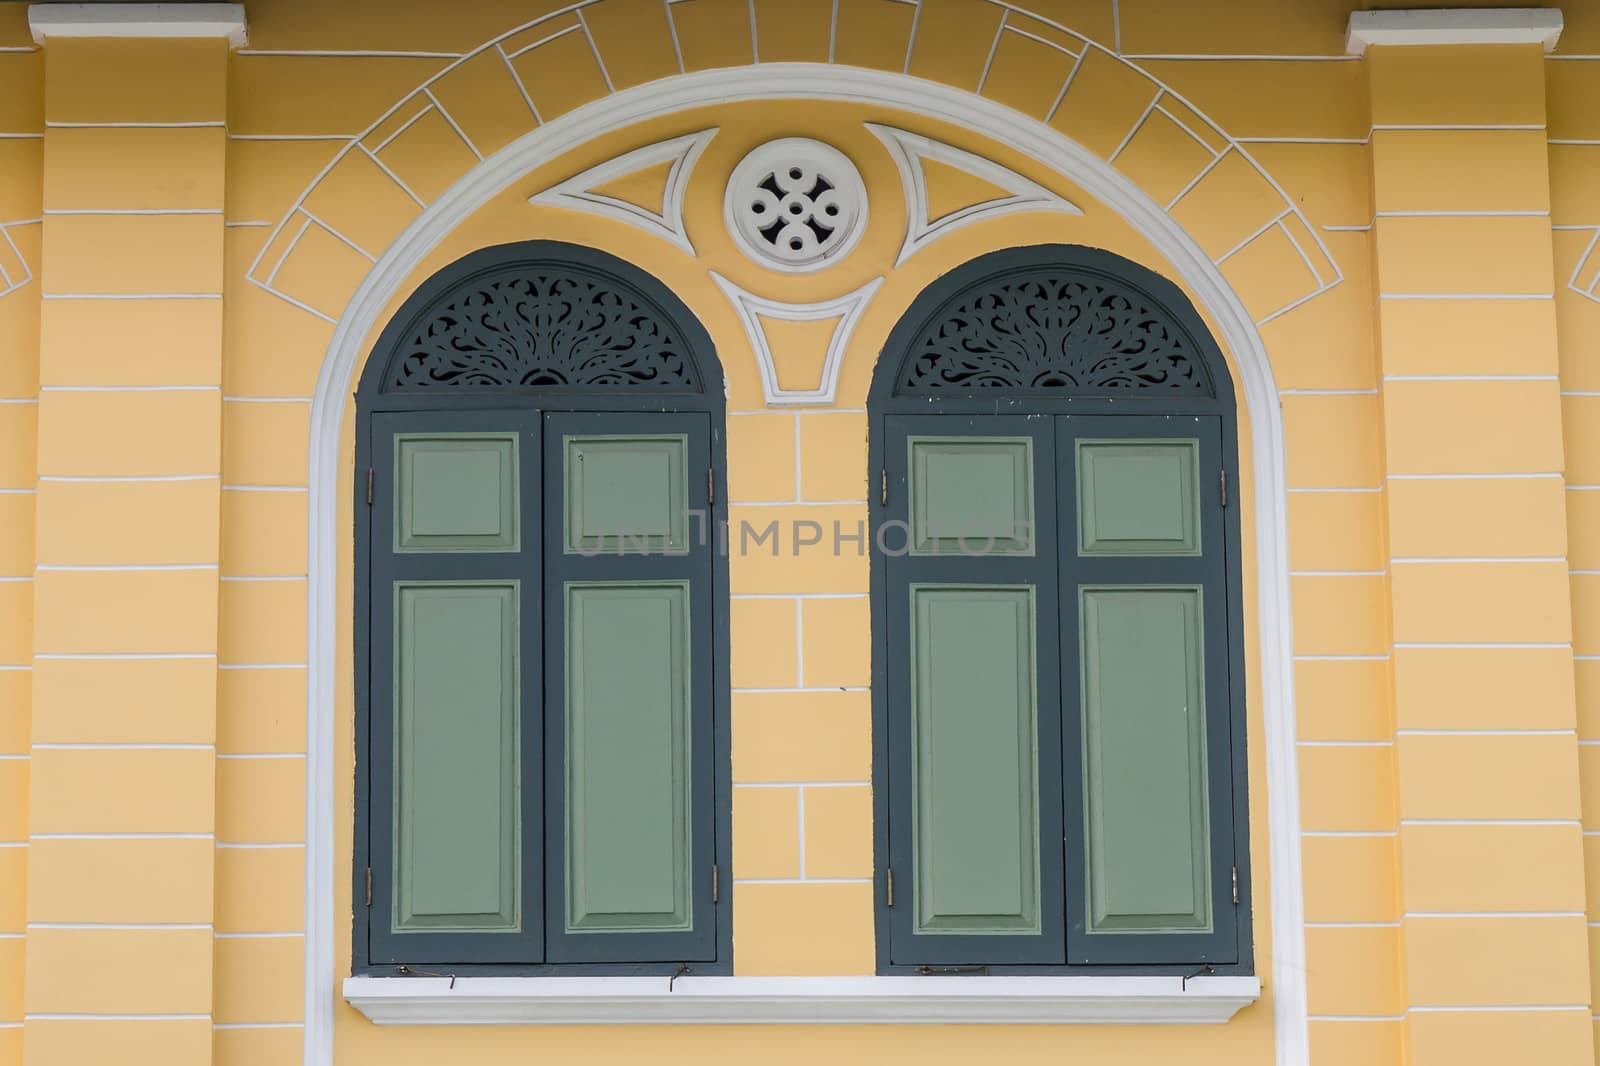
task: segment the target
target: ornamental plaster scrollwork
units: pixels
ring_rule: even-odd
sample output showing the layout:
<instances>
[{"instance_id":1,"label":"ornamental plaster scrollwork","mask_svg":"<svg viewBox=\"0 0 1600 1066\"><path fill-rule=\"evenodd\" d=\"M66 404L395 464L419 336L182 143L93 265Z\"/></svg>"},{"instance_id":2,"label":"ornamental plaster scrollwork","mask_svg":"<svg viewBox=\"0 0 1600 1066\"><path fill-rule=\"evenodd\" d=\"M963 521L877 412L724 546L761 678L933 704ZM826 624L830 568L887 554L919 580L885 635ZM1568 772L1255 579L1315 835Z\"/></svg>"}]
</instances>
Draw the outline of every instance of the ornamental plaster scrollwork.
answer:
<instances>
[{"instance_id":1,"label":"ornamental plaster scrollwork","mask_svg":"<svg viewBox=\"0 0 1600 1066\"><path fill-rule=\"evenodd\" d=\"M713 271L711 277L732 303L741 320L758 363L765 400L768 406L831 405L835 399L840 367L852 333L868 303L883 283L883 277L876 278L852 292L830 300L803 304L770 300L743 289ZM835 322L815 388L795 388L782 386L778 357L762 319L796 322Z\"/></svg>"},{"instance_id":2,"label":"ornamental plaster scrollwork","mask_svg":"<svg viewBox=\"0 0 1600 1066\"><path fill-rule=\"evenodd\" d=\"M645 146L616 157L571 177L529 198L529 203L555 206L584 211L627 223L668 241L690 256L697 254L686 230L683 213L683 202L690 175L701 154L717 133L716 127L696 133ZM659 210L595 191L622 178L670 162Z\"/></svg>"},{"instance_id":3,"label":"ornamental plaster scrollwork","mask_svg":"<svg viewBox=\"0 0 1600 1066\"><path fill-rule=\"evenodd\" d=\"M867 128L887 147L899 170L907 208L907 234L895 264L899 266L922 248L958 228L976 222L1021 211L1040 211L1082 215L1082 211L1065 198L1005 167L977 155L922 136L888 126L868 123ZM967 172L1007 194L966 206L935 218L931 217L929 191L922 160L928 160Z\"/></svg>"}]
</instances>

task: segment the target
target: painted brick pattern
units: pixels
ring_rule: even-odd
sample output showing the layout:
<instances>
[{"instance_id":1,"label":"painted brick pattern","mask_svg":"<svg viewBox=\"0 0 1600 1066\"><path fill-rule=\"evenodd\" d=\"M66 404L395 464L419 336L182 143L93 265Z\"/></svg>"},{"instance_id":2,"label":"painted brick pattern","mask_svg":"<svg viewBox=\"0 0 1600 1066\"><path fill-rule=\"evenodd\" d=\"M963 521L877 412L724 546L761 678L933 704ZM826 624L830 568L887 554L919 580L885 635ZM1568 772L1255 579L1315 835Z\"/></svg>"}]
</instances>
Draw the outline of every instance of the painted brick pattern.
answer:
<instances>
[{"instance_id":1,"label":"painted brick pattern","mask_svg":"<svg viewBox=\"0 0 1600 1066\"><path fill-rule=\"evenodd\" d=\"M26 936L17 999L24 1014L17 1060L41 1066L103 1056L110 1040L126 1035L132 1047L162 1047L167 1061L209 1063L213 992L213 900L222 268L225 48L221 41L55 43L42 84L44 189L37 277L5 304L39 312L34 542L48 545L31 566L31 711L23 734L28 738ZM167 980L129 980L129 974L154 967Z\"/></svg>"},{"instance_id":2,"label":"painted brick pattern","mask_svg":"<svg viewBox=\"0 0 1600 1066\"><path fill-rule=\"evenodd\" d=\"M1398 866L1397 890L1405 1037L1412 1063L1489 1062L1514 1028L1550 1062L1590 1063L1588 946L1580 890L1579 762L1571 681L1573 637L1560 485L1568 459L1560 435L1563 412L1556 373L1554 278L1543 58L1536 47L1376 49L1368 60L1373 120L1374 243L1386 489ZM1518 891L1502 892L1485 878L1451 876L1466 854L1521 857ZM1517 345L1470 344L1464 360L1441 360L1432 325L1449 332L1518 333ZM1484 522L1467 536L1444 531L1446 514L1489 514L1514 499L1524 501L1513 523ZM1463 690L1492 688L1506 678L1518 678L1519 697L1505 701L1461 699ZM1450 180L1463 153L1490 161L1465 181ZM1471 973L1458 962L1467 950L1480 962Z\"/></svg>"}]
</instances>

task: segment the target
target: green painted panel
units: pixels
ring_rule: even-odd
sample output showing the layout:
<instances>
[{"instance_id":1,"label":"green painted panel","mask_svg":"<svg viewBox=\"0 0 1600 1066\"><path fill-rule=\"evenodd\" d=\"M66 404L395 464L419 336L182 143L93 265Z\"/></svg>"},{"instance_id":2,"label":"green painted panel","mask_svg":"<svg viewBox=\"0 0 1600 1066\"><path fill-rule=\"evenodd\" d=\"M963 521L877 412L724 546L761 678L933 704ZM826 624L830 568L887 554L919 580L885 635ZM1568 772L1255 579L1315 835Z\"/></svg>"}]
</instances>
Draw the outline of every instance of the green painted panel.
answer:
<instances>
[{"instance_id":1,"label":"green painted panel","mask_svg":"<svg viewBox=\"0 0 1600 1066\"><path fill-rule=\"evenodd\" d=\"M1041 930L1035 617L1035 595L1032 586L984 587L914 584L910 588L911 604L914 920L914 932L942 934L1032 934Z\"/></svg>"},{"instance_id":2,"label":"green painted panel","mask_svg":"<svg viewBox=\"0 0 1600 1066\"><path fill-rule=\"evenodd\" d=\"M1160 439L1156 440L1081 440L1076 444L1079 487L1079 552L1086 555L1200 555L1201 547L1198 490L1199 442L1194 439Z\"/></svg>"},{"instance_id":3,"label":"green painted panel","mask_svg":"<svg viewBox=\"0 0 1600 1066\"><path fill-rule=\"evenodd\" d=\"M1211 872L1203 669L1202 592L1198 587L1093 587L1081 589L1083 738L1085 766L1085 822L1088 847L1088 932L1196 933L1212 930Z\"/></svg>"},{"instance_id":4,"label":"green painted panel","mask_svg":"<svg viewBox=\"0 0 1600 1066\"><path fill-rule=\"evenodd\" d=\"M515 434L408 434L395 437L396 485L395 552L517 551L519 537L517 440Z\"/></svg>"},{"instance_id":5,"label":"green painted panel","mask_svg":"<svg viewBox=\"0 0 1600 1066\"><path fill-rule=\"evenodd\" d=\"M1030 438L925 437L909 436L911 552L917 554L1033 554L1033 499L1032 442Z\"/></svg>"},{"instance_id":6,"label":"green painted panel","mask_svg":"<svg viewBox=\"0 0 1600 1066\"><path fill-rule=\"evenodd\" d=\"M635 553L683 553L688 551L687 437L683 435L637 436L563 436L564 460L565 551L570 554Z\"/></svg>"},{"instance_id":7,"label":"green painted panel","mask_svg":"<svg viewBox=\"0 0 1600 1066\"><path fill-rule=\"evenodd\" d=\"M517 931L520 927L520 827L518 582L472 583L396 583L395 672L396 709L395 752L394 931Z\"/></svg>"},{"instance_id":8,"label":"green painted panel","mask_svg":"<svg viewBox=\"0 0 1600 1066\"><path fill-rule=\"evenodd\" d=\"M566 584L566 929L575 932L679 931L693 928L690 900L691 822L690 654L688 622L689 584L682 582Z\"/></svg>"}]
</instances>

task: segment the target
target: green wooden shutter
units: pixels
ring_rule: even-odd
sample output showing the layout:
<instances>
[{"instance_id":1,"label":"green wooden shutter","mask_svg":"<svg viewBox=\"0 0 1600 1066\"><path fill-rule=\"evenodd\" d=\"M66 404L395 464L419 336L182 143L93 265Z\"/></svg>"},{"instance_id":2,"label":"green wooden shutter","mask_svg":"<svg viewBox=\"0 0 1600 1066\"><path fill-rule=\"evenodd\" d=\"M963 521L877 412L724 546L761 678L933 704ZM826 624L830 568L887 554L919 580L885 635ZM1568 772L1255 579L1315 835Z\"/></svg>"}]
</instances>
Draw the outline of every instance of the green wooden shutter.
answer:
<instances>
[{"instance_id":1,"label":"green wooden shutter","mask_svg":"<svg viewBox=\"0 0 1600 1066\"><path fill-rule=\"evenodd\" d=\"M1038 547L1055 542L1055 518L1047 490L1055 465L1051 424L1046 419L893 417L887 421L888 526L879 535L886 552L891 866L895 877L895 904L888 910L893 964L938 966L1001 963L1058 963L1064 961L1060 800L1059 683L1052 662L1058 639L1055 558Z\"/></svg>"},{"instance_id":2,"label":"green wooden shutter","mask_svg":"<svg viewBox=\"0 0 1600 1066\"><path fill-rule=\"evenodd\" d=\"M715 854L710 633L712 626L712 547L705 539L710 453L705 415L550 414L545 420L546 701L556 712L546 718L547 948L552 963L685 961L714 959L716 939L711 877Z\"/></svg>"},{"instance_id":3,"label":"green wooden shutter","mask_svg":"<svg viewBox=\"0 0 1600 1066\"><path fill-rule=\"evenodd\" d=\"M540 759L539 712L539 659L537 493L527 492L522 473L540 469L537 421L526 414L378 414L371 419L372 503L364 518L370 521L370 715L368 854L372 870L372 904L367 920L371 960L376 963L539 962L543 955Z\"/></svg>"},{"instance_id":4,"label":"green wooden shutter","mask_svg":"<svg viewBox=\"0 0 1600 1066\"><path fill-rule=\"evenodd\" d=\"M1061 528L1077 532L1062 539L1064 691L1075 705L1066 730L1069 864L1077 872L1068 879L1068 961L1079 963L1229 963L1237 959L1236 912L1232 899L1233 823L1226 541L1221 494L1221 431L1215 416L1062 418L1058 462L1076 475L1076 488L1060 493Z\"/></svg>"}]
</instances>

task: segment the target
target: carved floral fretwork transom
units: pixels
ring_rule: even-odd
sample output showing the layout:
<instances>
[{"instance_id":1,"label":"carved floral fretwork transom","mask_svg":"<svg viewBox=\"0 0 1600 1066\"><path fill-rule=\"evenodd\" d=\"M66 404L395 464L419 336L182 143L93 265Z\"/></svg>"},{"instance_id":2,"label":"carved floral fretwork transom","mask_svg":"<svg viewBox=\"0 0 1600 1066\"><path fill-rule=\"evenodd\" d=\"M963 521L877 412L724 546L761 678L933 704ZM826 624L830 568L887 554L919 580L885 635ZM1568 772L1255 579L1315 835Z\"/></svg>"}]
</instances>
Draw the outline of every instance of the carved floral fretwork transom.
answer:
<instances>
[{"instance_id":1,"label":"carved floral fretwork transom","mask_svg":"<svg viewBox=\"0 0 1600 1066\"><path fill-rule=\"evenodd\" d=\"M1145 390L1213 397L1216 391L1199 353L1171 315L1134 288L1090 272L1054 267L1014 272L973 285L953 298L918 332L899 369L894 391L901 394L946 390L994 389L1007 391L1098 394Z\"/></svg>"},{"instance_id":2,"label":"carved floral fretwork transom","mask_svg":"<svg viewBox=\"0 0 1600 1066\"><path fill-rule=\"evenodd\" d=\"M634 290L599 272L568 264L528 264L487 274L421 314L391 360L381 388L385 393L430 389L519 388L640 388L676 392L702 392L702 384L686 340L667 315Z\"/></svg>"}]
</instances>

